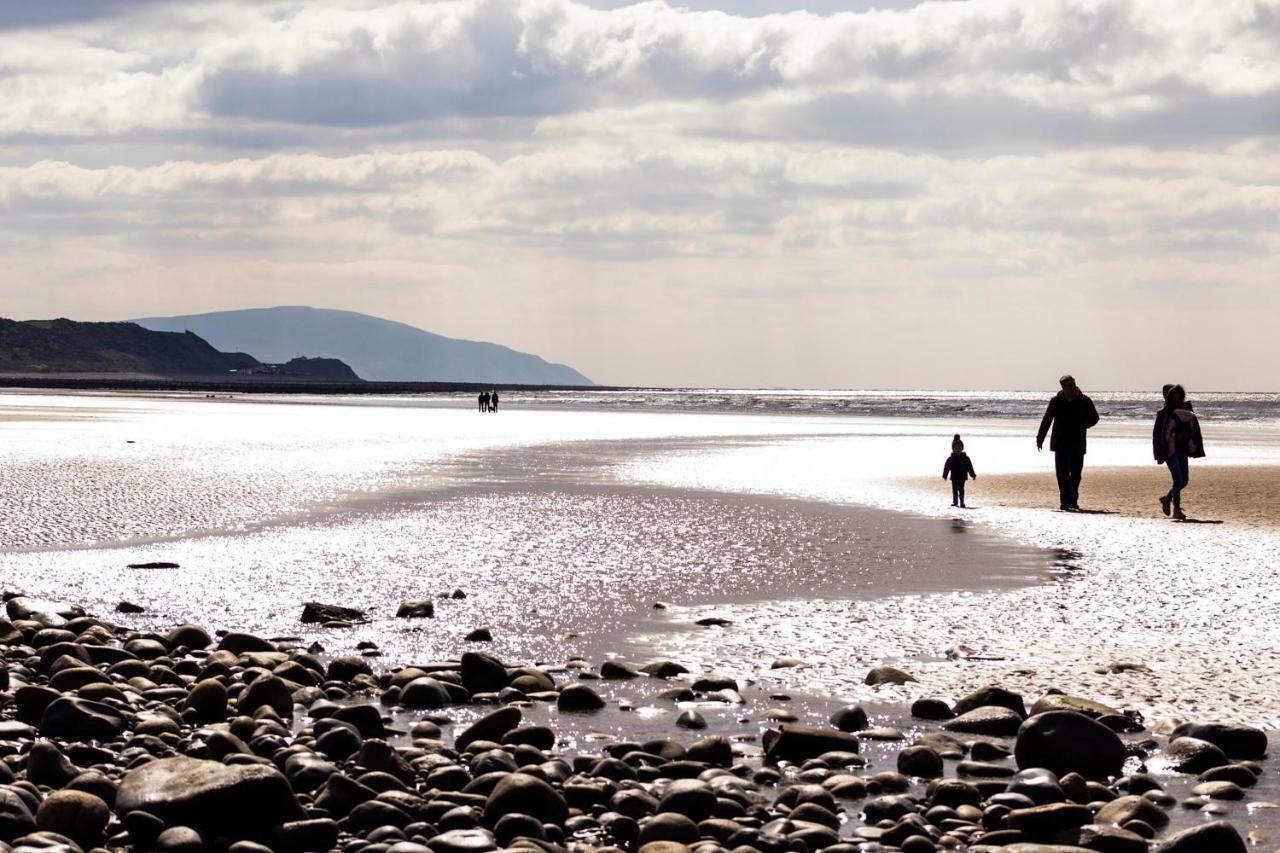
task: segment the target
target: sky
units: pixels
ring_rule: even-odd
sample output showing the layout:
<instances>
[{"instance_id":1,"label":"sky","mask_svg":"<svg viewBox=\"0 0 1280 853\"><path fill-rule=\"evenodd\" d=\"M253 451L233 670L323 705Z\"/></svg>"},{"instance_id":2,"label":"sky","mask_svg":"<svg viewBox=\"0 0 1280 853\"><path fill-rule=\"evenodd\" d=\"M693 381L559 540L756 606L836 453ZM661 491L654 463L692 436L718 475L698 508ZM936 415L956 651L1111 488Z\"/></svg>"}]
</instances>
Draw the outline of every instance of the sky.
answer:
<instances>
[{"instance_id":1,"label":"sky","mask_svg":"<svg viewBox=\"0 0 1280 853\"><path fill-rule=\"evenodd\" d=\"M165 0L48 0L0 5L0 317L99 320L290 304L357 310L456 337L495 341L570 365L607 384L852 388L1049 388L1068 370L1088 389L1153 389L1173 380L1201 390L1280 390L1280 0L848 0L650 0L510 0L169 2Z\"/></svg>"}]
</instances>

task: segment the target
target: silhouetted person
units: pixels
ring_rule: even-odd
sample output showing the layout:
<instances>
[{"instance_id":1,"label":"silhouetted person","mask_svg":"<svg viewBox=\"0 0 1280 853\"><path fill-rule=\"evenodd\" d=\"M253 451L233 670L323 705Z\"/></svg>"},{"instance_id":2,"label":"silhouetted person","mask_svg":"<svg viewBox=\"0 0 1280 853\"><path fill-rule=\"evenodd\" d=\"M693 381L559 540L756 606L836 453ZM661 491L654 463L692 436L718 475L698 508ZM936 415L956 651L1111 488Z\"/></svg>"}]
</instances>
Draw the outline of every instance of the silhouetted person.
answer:
<instances>
[{"instance_id":1,"label":"silhouetted person","mask_svg":"<svg viewBox=\"0 0 1280 853\"><path fill-rule=\"evenodd\" d=\"M480 394L479 399L479 412L488 412L490 409L490 397L489 392L485 391Z\"/></svg>"},{"instance_id":2,"label":"silhouetted person","mask_svg":"<svg viewBox=\"0 0 1280 853\"><path fill-rule=\"evenodd\" d=\"M1055 467L1060 496L1060 509L1067 511L1079 510L1079 490L1087 447L1087 430L1098 423L1099 417L1092 400L1081 391L1072 376L1064 375L1060 380L1061 390L1049 403L1037 433L1036 444L1038 450L1042 449L1044 440L1052 424L1050 447L1055 455Z\"/></svg>"},{"instance_id":3,"label":"silhouetted person","mask_svg":"<svg viewBox=\"0 0 1280 853\"><path fill-rule=\"evenodd\" d=\"M491 393L490 400L490 405L489 412L498 412L499 398L498 391L496 389Z\"/></svg>"},{"instance_id":4,"label":"silhouetted person","mask_svg":"<svg viewBox=\"0 0 1280 853\"><path fill-rule=\"evenodd\" d=\"M952 484L953 506L965 508L965 488L966 480L971 477L976 480L977 476L970 458L964 451L964 443L957 433L952 440L952 452L945 462L942 477L946 479L950 478Z\"/></svg>"},{"instance_id":5,"label":"silhouetted person","mask_svg":"<svg viewBox=\"0 0 1280 853\"><path fill-rule=\"evenodd\" d=\"M1189 459L1205 457L1204 447L1199 422L1181 385L1164 385L1163 392L1165 405L1156 416L1153 431L1153 450L1157 464L1167 464L1172 478L1172 489L1159 499L1163 513L1179 520L1186 520L1181 505L1181 494L1189 482Z\"/></svg>"}]
</instances>

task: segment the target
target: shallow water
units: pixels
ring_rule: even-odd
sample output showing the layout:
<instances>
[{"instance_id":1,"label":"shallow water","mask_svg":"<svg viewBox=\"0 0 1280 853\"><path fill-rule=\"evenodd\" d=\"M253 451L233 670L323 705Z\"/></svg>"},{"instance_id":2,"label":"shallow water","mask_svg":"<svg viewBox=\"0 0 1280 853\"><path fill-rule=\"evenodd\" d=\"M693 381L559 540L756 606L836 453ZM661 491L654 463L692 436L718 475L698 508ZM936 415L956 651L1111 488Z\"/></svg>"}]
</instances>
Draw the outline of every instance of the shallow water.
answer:
<instances>
[{"instance_id":1,"label":"shallow water","mask_svg":"<svg viewBox=\"0 0 1280 853\"><path fill-rule=\"evenodd\" d=\"M453 653L474 626L492 627L495 651L514 659L560 660L566 653L647 650L750 677L783 654L815 664L791 676L795 690L863 698L904 699L924 692L953 697L981 681L1000 681L1031 696L1055 686L1159 715L1207 715L1280 726L1280 633L1269 616L1280 603L1280 539L1264 531L1160 524L1147 520L985 508L954 516L942 483L934 493L902 488L901 477L937 476L952 431L963 430L980 473L1050 469L1051 457L1034 452L1031 421L511 409L493 417L412 400L216 400L130 396L0 396L6 462L0 469L0 580L6 588L70 597L105 610L128 598L148 607L140 626L188 618L216 627L296 635L301 602L312 599L367 608L374 620L345 632L307 630L334 651L371 639L391 662ZM1276 424L1214 424L1214 463L1280 460ZM1147 457L1146 425L1120 421L1094 431L1089 464L1115 464ZM413 626L387 617L400 598L433 597L456 587L469 597L439 601L439 618ZM909 668L922 681L910 691L861 685L867 667L887 660ZM126 564L165 558L182 564L172 572L128 570ZM949 659L946 650L961 645L986 653L984 660ZM705 630L691 623L709 614L730 618L729 628ZM1112 663L1142 664L1122 674L1098 673Z\"/></svg>"}]
</instances>

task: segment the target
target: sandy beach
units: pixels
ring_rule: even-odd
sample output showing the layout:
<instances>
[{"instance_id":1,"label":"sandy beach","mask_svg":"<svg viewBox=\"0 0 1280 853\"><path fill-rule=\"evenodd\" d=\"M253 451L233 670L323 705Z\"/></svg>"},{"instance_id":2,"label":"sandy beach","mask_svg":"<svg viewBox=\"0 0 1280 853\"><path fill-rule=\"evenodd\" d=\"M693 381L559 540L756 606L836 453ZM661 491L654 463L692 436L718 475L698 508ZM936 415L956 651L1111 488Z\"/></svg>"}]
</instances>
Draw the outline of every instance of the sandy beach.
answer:
<instances>
[{"instance_id":1,"label":"sandy beach","mask_svg":"<svg viewBox=\"0 0 1280 853\"><path fill-rule=\"evenodd\" d=\"M403 774L425 800L394 800L434 820L396 819L415 852L449 853L493 828L445 809L487 806L482 794L431 793L445 777L469 786L495 758L451 753L467 724L532 726L541 751L520 761L564 760L587 778L665 797L668 774L709 773L741 781L747 816L729 808L723 824L685 825L687 842L706 832L749 843L877 844L920 828L884 801L906 791L928 804L934 773L974 804L1002 792L1020 762L1004 754L1035 705L1056 689L1109 706L1118 729L1145 720L1146 730L1110 737L1108 775L1148 768L1171 799L1169 835L1220 815L1269 842L1275 835L1276 778L1273 758L1263 774L1239 800L1195 793L1203 779L1174 769L1167 720L1228 723L1257 745L1280 725L1280 653L1271 615L1280 604L1274 559L1280 536L1267 507L1280 465L1195 467L1187 507L1224 524L1172 524L1151 511L1164 472L1114 465L1143 451L1142 424L1115 420L1101 433L1083 494L1098 514L1052 513L1053 475L1030 446L1025 417L979 418L962 425L987 475L971 487L973 510L953 511L933 468L955 425L939 418L665 411L646 395L604 412L575 402L478 418L469 409L420 401L229 400L32 396L0 398L9 461L0 470L0 578L4 592L75 603L114 626L98 673L49 674L24 651L44 626L19 599L9 602L8 677L30 707L46 688L121 702L113 750L138 726L165 731L183 753L245 767L278 748L289 730L244 716L261 701L302 723L294 748L352 781L382 763L386 745L421 767ZM273 828L268 847L311 849L294 836L323 829L321 849L372 835L360 811L334 821L333 798L296 773L280 794L322 823ZM794 721L823 732L813 753L860 751L856 764L795 767L768 754L780 725ZM573 851L641 837L635 825L555 813L544 832ZM1215 432L1219 460L1273 459L1275 425L1240 422ZM815 779L846 793L817 827L788 823L788 791ZM46 731L76 760L92 761L58 720L27 708L6 730L24 739ZM172 652L180 674L122 681L112 660ZM929 845L960 846L991 834L977 823L951 818L951 828L925 831ZM657 750L628 771L598 757L643 740ZM210 678L227 693L210 717L186 720ZM360 615L311 623L300 618L310 600ZM916 701L969 716L955 724L912 713ZM835 733L831 718L856 703L856 732ZM655 658L668 660L669 681L636 674ZM959 770L975 736L990 760ZM366 728L338 732L335 701ZM656 841L656 801L634 812ZM401 601L416 601L433 616L398 617ZM550 799L581 790L552 775ZM1122 797L1127 782L1074 797ZM1054 841L1055 834L1028 829L1008 838ZM59 605L77 631L95 622ZM906 673L868 681L868 672L888 666ZM475 665L494 674L482 684L466 672ZM663 756L701 756L695 768ZM209 629L171 634L184 621Z\"/></svg>"},{"instance_id":2,"label":"sandy beach","mask_svg":"<svg viewBox=\"0 0 1280 853\"><path fill-rule=\"evenodd\" d=\"M1228 466L1196 465L1193 460L1191 483L1183 495L1184 510L1191 521L1207 523L1218 522L1270 529L1280 529L1280 465ZM1087 467L1082 485L1082 505L1087 509L1140 518L1162 518L1157 498L1169 488L1168 470L1153 464L1148 467ZM1053 474L1023 473L985 476L968 484L968 503L975 507L987 505L1028 508L1052 508L1059 499Z\"/></svg>"}]
</instances>

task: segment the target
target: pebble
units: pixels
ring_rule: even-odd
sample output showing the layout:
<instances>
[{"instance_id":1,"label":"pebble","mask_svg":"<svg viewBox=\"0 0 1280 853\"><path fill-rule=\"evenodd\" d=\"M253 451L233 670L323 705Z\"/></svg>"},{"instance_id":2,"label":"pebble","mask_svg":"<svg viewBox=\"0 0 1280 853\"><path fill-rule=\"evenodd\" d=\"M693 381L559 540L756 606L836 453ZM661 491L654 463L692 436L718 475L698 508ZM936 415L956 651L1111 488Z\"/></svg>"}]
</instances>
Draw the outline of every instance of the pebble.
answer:
<instances>
[{"instance_id":1,"label":"pebble","mask_svg":"<svg viewBox=\"0 0 1280 853\"><path fill-rule=\"evenodd\" d=\"M1032 704L997 685L983 686L950 705L938 698L915 701L912 745L890 747L904 732L872 722L859 704L840 707L823 726L798 725L790 709L724 706L745 702L737 678L703 675L660 694L674 701L698 700L725 732L687 742L709 722L695 707L665 718L674 737L633 744L611 728L560 743L556 726L525 722L531 702L554 702L560 713L631 707L643 714L650 698L619 698L609 690L644 676L668 679L689 675L682 664L659 659L637 668L613 659L600 664L598 690L565 674L592 674L585 660L560 667L512 666L481 651L382 673L363 655L317 659L300 640L227 633L214 642L199 626L183 625L166 634L138 633L83 616L72 605L19 605L39 618L0 623L1 688L11 698L0 724L0 842L47 849L100 848L173 851L342 850L346 853L446 853L516 847L554 851L571 846L652 851L811 850L897 849L911 853L1072 836L1093 850L1139 850L1153 837L1173 851L1234 849L1231 833L1211 823L1161 841L1171 797L1143 772L1117 779L1127 754L1204 765L1188 805L1208 815L1227 811L1222 801L1243 798L1257 775L1245 762L1258 755L1256 729L1177 721L1165 730L1172 743L1122 741L1104 721L1110 706L1055 692ZM316 625L359 618L314 604ZM910 674L880 667L881 683L910 684ZM439 712L457 707L458 727ZM752 719L778 726L756 734ZM362 639L357 650L374 653L377 645ZM957 778L943 778L952 760Z\"/></svg>"}]
</instances>

